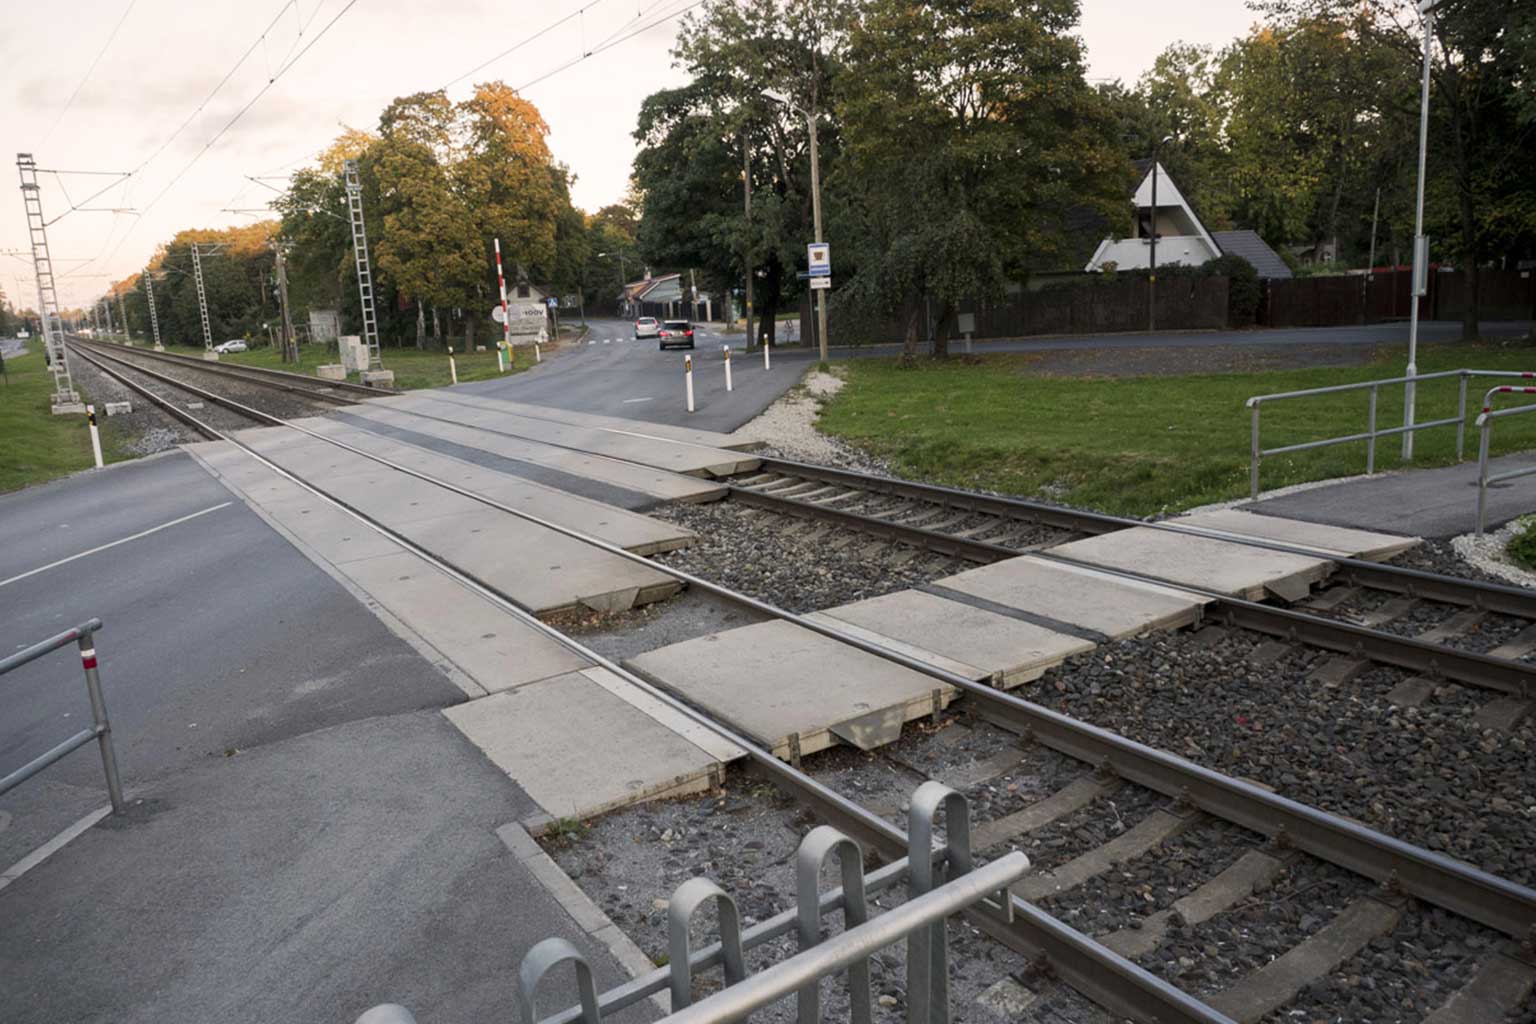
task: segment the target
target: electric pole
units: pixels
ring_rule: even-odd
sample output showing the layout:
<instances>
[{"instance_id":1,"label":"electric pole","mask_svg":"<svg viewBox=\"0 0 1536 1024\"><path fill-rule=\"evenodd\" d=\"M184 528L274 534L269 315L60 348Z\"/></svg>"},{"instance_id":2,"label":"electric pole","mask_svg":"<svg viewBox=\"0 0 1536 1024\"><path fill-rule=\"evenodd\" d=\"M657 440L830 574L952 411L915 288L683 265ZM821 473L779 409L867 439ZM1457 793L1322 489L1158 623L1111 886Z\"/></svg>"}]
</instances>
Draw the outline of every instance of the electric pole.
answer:
<instances>
[{"instance_id":1,"label":"electric pole","mask_svg":"<svg viewBox=\"0 0 1536 1024\"><path fill-rule=\"evenodd\" d=\"M363 326L363 339L369 351L369 371L382 369L382 360L374 307L371 270L361 197L361 187L357 160L346 160L344 164L345 186L347 195Z\"/></svg>"},{"instance_id":2,"label":"electric pole","mask_svg":"<svg viewBox=\"0 0 1536 1024\"><path fill-rule=\"evenodd\" d=\"M55 412L84 412L78 392L74 389L67 361L63 325L60 315L37 178L36 162L30 153L18 153L17 162L39 295L39 315L49 366L54 378L54 390L51 403Z\"/></svg>"},{"instance_id":3,"label":"electric pole","mask_svg":"<svg viewBox=\"0 0 1536 1024\"><path fill-rule=\"evenodd\" d=\"M289 304L286 275L285 257L280 244L274 243L276 259L276 274L282 322L281 331L283 342L283 358L285 362L298 362L297 342L294 333Z\"/></svg>"},{"instance_id":4,"label":"electric pole","mask_svg":"<svg viewBox=\"0 0 1536 1024\"><path fill-rule=\"evenodd\" d=\"M751 208L752 188L748 140L743 136L742 148L745 215L749 236L744 256L745 272L745 326L748 348L752 347L756 341L753 329L753 281L755 274L752 257L752 247L750 238L751 226Z\"/></svg>"},{"instance_id":5,"label":"electric pole","mask_svg":"<svg viewBox=\"0 0 1536 1024\"><path fill-rule=\"evenodd\" d=\"M198 297L202 331L205 343L205 354L211 354L213 347L210 322L208 313L204 280L201 268L201 256L198 243L194 242L191 247L194 265L194 272L196 291Z\"/></svg>"},{"instance_id":6,"label":"electric pole","mask_svg":"<svg viewBox=\"0 0 1536 1024\"><path fill-rule=\"evenodd\" d=\"M119 291L117 295L119 307L120 315L122 321L125 337L125 341L131 345L132 337L126 312L126 306L123 292Z\"/></svg>"},{"instance_id":7,"label":"electric pole","mask_svg":"<svg viewBox=\"0 0 1536 1024\"><path fill-rule=\"evenodd\" d=\"M154 299L152 283L153 279L147 266L144 270L144 276L148 309L153 335L154 351L163 351L163 346L161 341L158 323L158 317Z\"/></svg>"}]
</instances>

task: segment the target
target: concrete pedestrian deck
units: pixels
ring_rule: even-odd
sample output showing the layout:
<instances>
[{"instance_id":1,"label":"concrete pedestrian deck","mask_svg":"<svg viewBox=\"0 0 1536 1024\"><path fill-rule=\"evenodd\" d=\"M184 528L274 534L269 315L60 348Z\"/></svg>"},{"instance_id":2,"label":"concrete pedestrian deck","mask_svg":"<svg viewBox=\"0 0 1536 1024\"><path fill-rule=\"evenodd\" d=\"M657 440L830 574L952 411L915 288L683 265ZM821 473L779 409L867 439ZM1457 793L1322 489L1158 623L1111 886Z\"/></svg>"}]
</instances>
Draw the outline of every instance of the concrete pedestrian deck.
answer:
<instances>
[{"instance_id":1,"label":"concrete pedestrian deck","mask_svg":"<svg viewBox=\"0 0 1536 1024\"><path fill-rule=\"evenodd\" d=\"M1242 507L1248 511L1315 523L1431 538L1448 538L1474 531L1476 523L1477 465L1475 459L1453 466L1380 474L1266 499ZM1536 474L1493 486L1488 491L1487 529L1493 530L1517 517L1536 510ZM1489 475L1536 465L1536 453L1523 453L1490 458Z\"/></svg>"},{"instance_id":2,"label":"concrete pedestrian deck","mask_svg":"<svg viewBox=\"0 0 1536 1024\"><path fill-rule=\"evenodd\" d=\"M895 740L905 722L925 717L954 698L956 690L932 678L783 620L771 620L659 648L628 659L626 666L787 759L825 749L842 740L867 751Z\"/></svg>"},{"instance_id":3,"label":"concrete pedestrian deck","mask_svg":"<svg viewBox=\"0 0 1536 1024\"><path fill-rule=\"evenodd\" d=\"M718 500L727 494L727 486L713 481L594 454L574 451L538 442L496 433L477 427L452 424L371 403L349 409L348 414L386 426L410 431L506 458L572 474L650 496L658 501L680 501L697 502Z\"/></svg>"},{"instance_id":4,"label":"concrete pedestrian deck","mask_svg":"<svg viewBox=\"0 0 1536 1024\"><path fill-rule=\"evenodd\" d=\"M552 819L585 817L649 799L680 796L705 790L720 781L724 764L743 756L745 752L616 674L600 667L588 667L447 709L445 716L540 805L542 812L522 822L535 833Z\"/></svg>"},{"instance_id":5,"label":"concrete pedestrian deck","mask_svg":"<svg viewBox=\"0 0 1536 1024\"><path fill-rule=\"evenodd\" d=\"M1233 542L1145 527L1135 527L1052 547L1051 554L1102 567L1123 569L1178 584L1193 585L1248 600L1261 600L1271 594L1291 601L1305 595L1313 584L1322 580L1335 568L1331 559L1276 551Z\"/></svg>"},{"instance_id":6,"label":"concrete pedestrian deck","mask_svg":"<svg viewBox=\"0 0 1536 1024\"><path fill-rule=\"evenodd\" d=\"M720 449L751 451L764 447L764 442L754 439L745 439L726 433L570 410L504 399L490 398L461 391L439 389L430 393L437 399L447 402L637 436L659 438ZM384 399L384 404L392 403L397 399Z\"/></svg>"},{"instance_id":7,"label":"concrete pedestrian deck","mask_svg":"<svg viewBox=\"0 0 1536 1024\"><path fill-rule=\"evenodd\" d=\"M807 617L959 675L1007 689L1035 680L1070 655L1094 648L1092 640L1063 633L992 610L920 590L907 590L829 609Z\"/></svg>"},{"instance_id":8,"label":"concrete pedestrian deck","mask_svg":"<svg viewBox=\"0 0 1536 1024\"><path fill-rule=\"evenodd\" d=\"M735 451L630 431L580 425L444 400L432 393L419 393L390 399L391 410L477 428L511 437L600 455L691 476L724 477L755 470L761 463L758 458Z\"/></svg>"},{"instance_id":9,"label":"concrete pedestrian deck","mask_svg":"<svg viewBox=\"0 0 1536 1024\"><path fill-rule=\"evenodd\" d=\"M1090 568L1053 561L1034 556L1020 556L973 569L937 581L928 590L944 596L954 594L958 600L990 604L1003 614L1023 617L1045 628L1091 640L1118 639L1150 630L1179 628L1199 622L1203 606L1212 600L1179 589L1134 581Z\"/></svg>"},{"instance_id":10,"label":"concrete pedestrian deck","mask_svg":"<svg viewBox=\"0 0 1536 1024\"><path fill-rule=\"evenodd\" d=\"M1234 509L1225 509L1179 516L1166 521L1170 524L1189 526L1237 538L1250 538L1272 541L1344 557L1383 561L1421 544L1420 538L1311 523L1274 515L1265 515Z\"/></svg>"},{"instance_id":11,"label":"concrete pedestrian deck","mask_svg":"<svg viewBox=\"0 0 1536 1024\"><path fill-rule=\"evenodd\" d=\"M287 428L259 428L239 436L279 466L325 487L327 491L499 591L533 614L544 615L584 607L602 611L620 610L665 598L681 588L677 581L659 571L607 553L575 539L427 483L388 470L373 461L311 438L298 442ZM302 535L300 523L330 505L229 446L215 443L193 446L207 466L231 480L267 516ZM360 522L321 517L347 545L371 531Z\"/></svg>"}]
</instances>

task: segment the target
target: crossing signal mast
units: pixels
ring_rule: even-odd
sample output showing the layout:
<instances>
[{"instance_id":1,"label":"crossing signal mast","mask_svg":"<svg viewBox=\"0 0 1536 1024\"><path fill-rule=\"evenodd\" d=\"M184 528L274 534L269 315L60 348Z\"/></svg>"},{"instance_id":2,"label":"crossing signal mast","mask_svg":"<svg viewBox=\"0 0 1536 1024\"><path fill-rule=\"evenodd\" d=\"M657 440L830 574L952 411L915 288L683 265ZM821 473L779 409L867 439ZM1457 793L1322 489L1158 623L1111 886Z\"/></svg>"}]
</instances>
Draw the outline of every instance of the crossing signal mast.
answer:
<instances>
[{"instance_id":1,"label":"crossing signal mast","mask_svg":"<svg viewBox=\"0 0 1536 1024\"><path fill-rule=\"evenodd\" d=\"M54 413L85 413L85 407L73 385L64 343L64 329L59 310L53 272L40 196L36 164L31 153L18 153L17 162L39 295L39 312L48 360L54 379L54 391L51 402Z\"/></svg>"}]
</instances>

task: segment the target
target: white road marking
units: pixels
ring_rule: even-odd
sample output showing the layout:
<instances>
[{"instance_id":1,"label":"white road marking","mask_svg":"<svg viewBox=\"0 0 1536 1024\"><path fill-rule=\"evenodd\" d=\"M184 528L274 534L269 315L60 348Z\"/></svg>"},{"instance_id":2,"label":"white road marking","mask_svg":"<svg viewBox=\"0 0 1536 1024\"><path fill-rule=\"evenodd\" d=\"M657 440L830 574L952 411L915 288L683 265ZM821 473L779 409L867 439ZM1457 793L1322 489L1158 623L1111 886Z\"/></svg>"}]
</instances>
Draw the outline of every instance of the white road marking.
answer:
<instances>
[{"instance_id":1,"label":"white road marking","mask_svg":"<svg viewBox=\"0 0 1536 1024\"><path fill-rule=\"evenodd\" d=\"M0 873L0 890L16 881L28 871L42 863L49 857L111 813L113 807L109 804L89 813L59 833L46 843Z\"/></svg>"},{"instance_id":2,"label":"white road marking","mask_svg":"<svg viewBox=\"0 0 1536 1024\"><path fill-rule=\"evenodd\" d=\"M643 397L639 398L635 398L623 400L622 404L630 404L647 402L654 399L651 397Z\"/></svg>"},{"instance_id":3,"label":"white road marking","mask_svg":"<svg viewBox=\"0 0 1536 1024\"><path fill-rule=\"evenodd\" d=\"M158 532L231 505L233 501L226 501L219 504L156 526L134 534L67 557L4 580L0 580L0 588L79 559Z\"/></svg>"}]
</instances>

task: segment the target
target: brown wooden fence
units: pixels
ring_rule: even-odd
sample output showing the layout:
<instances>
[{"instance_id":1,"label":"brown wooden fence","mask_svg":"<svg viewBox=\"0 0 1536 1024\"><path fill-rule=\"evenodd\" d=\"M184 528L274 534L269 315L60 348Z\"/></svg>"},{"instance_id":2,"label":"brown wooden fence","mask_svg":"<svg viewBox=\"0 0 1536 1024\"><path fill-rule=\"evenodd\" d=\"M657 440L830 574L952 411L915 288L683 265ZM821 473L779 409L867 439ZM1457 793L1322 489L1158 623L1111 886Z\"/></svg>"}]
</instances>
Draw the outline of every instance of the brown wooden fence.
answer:
<instances>
[{"instance_id":1,"label":"brown wooden fence","mask_svg":"<svg viewBox=\"0 0 1536 1024\"><path fill-rule=\"evenodd\" d=\"M1411 310L1411 267L1400 267L1365 275L1347 275L1267 281L1260 323L1269 327L1324 326L1373 323L1409 318ZM1480 316L1483 321L1536 319L1536 272L1483 269L1479 276ZM1420 299L1419 315L1427 319L1456 320L1462 317L1468 297L1468 275L1462 270L1436 271L1430 274L1428 294Z\"/></svg>"}]
</instances>

